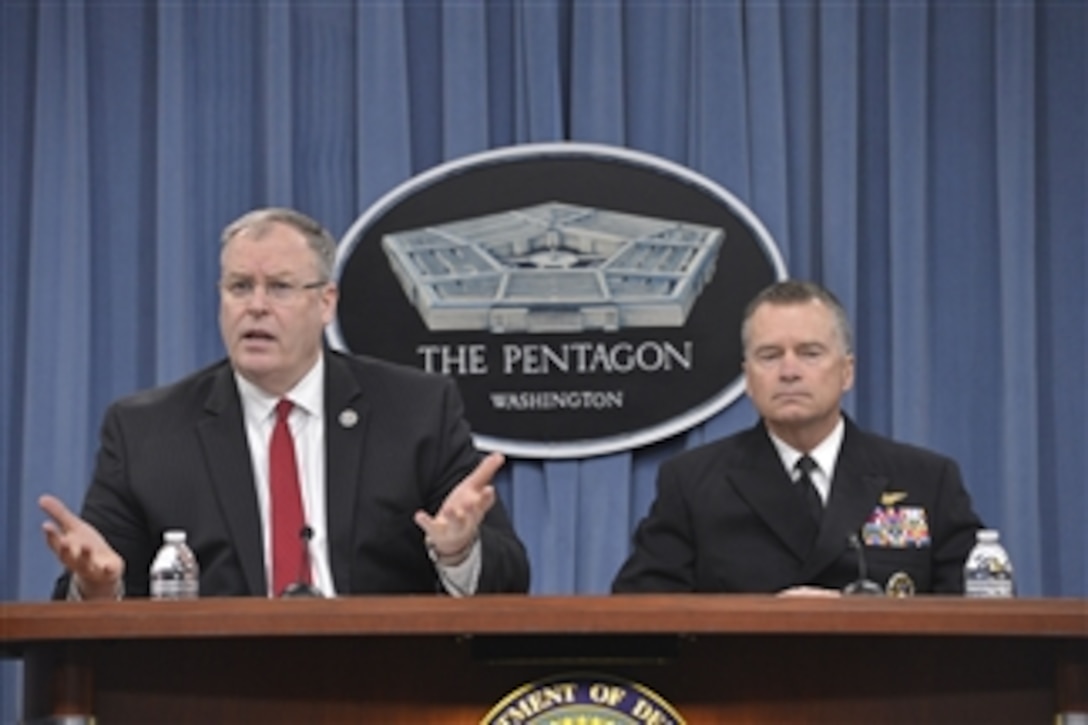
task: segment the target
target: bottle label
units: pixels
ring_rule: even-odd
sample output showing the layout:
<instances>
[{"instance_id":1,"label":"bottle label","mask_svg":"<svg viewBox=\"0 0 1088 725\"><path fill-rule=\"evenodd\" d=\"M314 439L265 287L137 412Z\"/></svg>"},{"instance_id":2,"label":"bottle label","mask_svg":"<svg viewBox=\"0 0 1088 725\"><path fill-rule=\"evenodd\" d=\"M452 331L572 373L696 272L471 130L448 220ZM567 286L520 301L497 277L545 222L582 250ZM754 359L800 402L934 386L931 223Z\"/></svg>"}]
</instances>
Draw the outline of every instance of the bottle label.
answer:
<instances>
[{"instance_id":1,"label":"bottle label","mask_svg":"<svg viewBox=\"0 0 1088 725\"><path fill-rule=\"evenodd\" d=\"M198 594L198 581L179 578L170 579L160 578L151 580L150 592L152 599L181 599L196 598Z\"/></svg>"},{"instance_id":2,"label":"bottle label","mask_svg":"<svg viewBox=\"0 0 1088 725\"><path fill-rule=\"evenodd\" d=\"M992 598L1009 598L1013 596L1013 583L1011 579L993 578L968 578L965 583L965 594L969 597Z\"/></svg>"}]
</instances>

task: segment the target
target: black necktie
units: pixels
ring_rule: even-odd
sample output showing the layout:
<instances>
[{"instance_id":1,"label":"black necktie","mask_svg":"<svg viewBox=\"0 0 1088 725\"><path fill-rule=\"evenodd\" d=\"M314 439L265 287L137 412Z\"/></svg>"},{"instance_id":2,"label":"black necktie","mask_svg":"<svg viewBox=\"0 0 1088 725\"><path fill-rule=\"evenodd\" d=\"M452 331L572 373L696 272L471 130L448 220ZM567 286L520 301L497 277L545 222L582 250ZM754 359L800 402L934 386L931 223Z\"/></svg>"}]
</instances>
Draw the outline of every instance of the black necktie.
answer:
<instances>
[{"instance_id":1,"label":"black necktie","mask_svg":"<svg viewBox=\"0 0 1088 725\"><path fill-rule=\"evenodd\" d=\"M801 472L795 484L799 487L799 492L804 498L810 514L817 523L821 521L824 507L820 496L810 475L811 471L817 468L817 464L807 453L797 461L796 468Z\"/></svg>"}]
</instances>

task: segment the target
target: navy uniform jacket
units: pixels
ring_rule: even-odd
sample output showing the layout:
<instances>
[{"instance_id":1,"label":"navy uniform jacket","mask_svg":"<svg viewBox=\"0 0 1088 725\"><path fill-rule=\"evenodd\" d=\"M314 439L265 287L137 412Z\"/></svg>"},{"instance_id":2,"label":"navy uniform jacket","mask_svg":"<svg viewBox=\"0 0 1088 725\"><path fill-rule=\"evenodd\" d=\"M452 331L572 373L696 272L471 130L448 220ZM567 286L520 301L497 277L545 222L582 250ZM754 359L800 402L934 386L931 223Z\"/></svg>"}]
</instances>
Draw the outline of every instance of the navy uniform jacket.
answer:
<instances>
[{"instance_id":1,"label":"navy uniform jacket","mask_svg":"<svg viewBox=\"0 0 1088 725\"><path fill-rule=\"evenodd\" d=\"M104 418L95 472L81 513L126 561L125 594L147 596L149 566L167 528L184 528L201 568L201 596L266 596L267 589L260 517L240 398L230 364L225 359L174 384L137 394L113 404ZM455 384L449 379L369 358L349 356L326 350L325 378L327 525L331 571L338 594L442 592L413 514L421 507L433 514L453 487L475 467L481 457L474 447ZM481 526L482 568L477 592L524 592L529 588L529 561L500 501L496 502ZM61 577L53 596L64 597L67 577Z\"/></svg>"},{"instance_id":2,"label":"navy uniform jacket","mask_svg":"<svg viewBox=\"0 0 1088 725\"><path fill-rule=\"evenodd\" d=\"M908 574L919 593L957 593L963 590L962 567L980 525L956 465L950 458L864 432L848 419L829 498L819 529L808 513L763 424L684 453L664 463L659 471L656 500L634 534L634 550L613 581L614 592L724 592L773 593L792 586L807 585L839 589L858 578L857 554L847 543L851 533L863 539L869 578L882 585L897 571Z\"/></svg>"}]
</instances>

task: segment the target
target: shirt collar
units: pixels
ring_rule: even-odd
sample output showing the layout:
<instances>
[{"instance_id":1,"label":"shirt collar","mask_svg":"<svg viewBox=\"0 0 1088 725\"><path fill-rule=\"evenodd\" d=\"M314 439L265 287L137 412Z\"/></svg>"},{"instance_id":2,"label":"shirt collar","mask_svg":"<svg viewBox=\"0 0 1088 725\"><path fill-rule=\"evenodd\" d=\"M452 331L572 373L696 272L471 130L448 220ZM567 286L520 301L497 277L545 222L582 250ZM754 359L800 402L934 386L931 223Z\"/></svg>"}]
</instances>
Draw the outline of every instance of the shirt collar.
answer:
<instances>
[{"instance_id":1,"label":"shirt collar","mask_svg":"<svg viewBox=\"0 0 1088 725\"><path fill-rule=\"evenodd\" d=\"M283 396L271 396L235 371L234 375L246 417L254 421L264 421L272 417L274 408L281 398L288 398L298 408L313 416L323 416L324 355L321 353L313 366L294 387Z\"/></svg>"},{"instance_id":2,"label":"shirt collar","mask_svg":"<svg viewBox=\"0 0 1088 725\"><path fill-rule=\"evenodd\" d=\"M844 419L841 415L839 421L827 437L807 454L817 463L819 470L827 476L828 480L832 479L845 432ZM768 433L786 470L792 473L798 461L806 452L797 450L781 439L776 436L768 429Z\"/></svg>"}]
</instances>

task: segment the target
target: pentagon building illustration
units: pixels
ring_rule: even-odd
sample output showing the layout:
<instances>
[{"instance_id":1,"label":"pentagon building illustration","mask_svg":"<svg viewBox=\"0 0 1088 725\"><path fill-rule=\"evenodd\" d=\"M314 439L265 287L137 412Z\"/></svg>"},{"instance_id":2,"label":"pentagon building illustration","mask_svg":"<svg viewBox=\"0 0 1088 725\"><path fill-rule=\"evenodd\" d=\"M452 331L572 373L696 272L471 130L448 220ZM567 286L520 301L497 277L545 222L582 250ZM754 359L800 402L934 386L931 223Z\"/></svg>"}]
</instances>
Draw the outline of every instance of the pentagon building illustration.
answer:
<instances>
[{"instance_id":1,"label":"pentagon building illustration","mask_svg":"<svg viewBox=\"0 0 1088 725\"><path fill-rule=\"evenodd\" d=\"M393 271L408 298L430 331L485 330L493 333L613 331L631 327L681 327L700 293L712 278L725 232L718 228L553 202L520 209L384 235L382 244Z\"/></svg>"}]
</instances>

